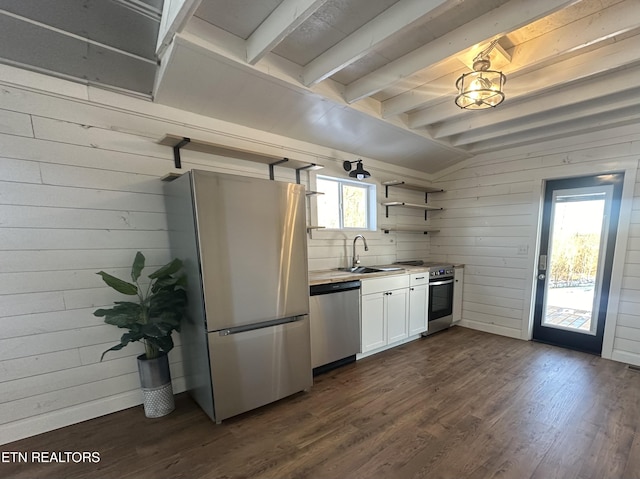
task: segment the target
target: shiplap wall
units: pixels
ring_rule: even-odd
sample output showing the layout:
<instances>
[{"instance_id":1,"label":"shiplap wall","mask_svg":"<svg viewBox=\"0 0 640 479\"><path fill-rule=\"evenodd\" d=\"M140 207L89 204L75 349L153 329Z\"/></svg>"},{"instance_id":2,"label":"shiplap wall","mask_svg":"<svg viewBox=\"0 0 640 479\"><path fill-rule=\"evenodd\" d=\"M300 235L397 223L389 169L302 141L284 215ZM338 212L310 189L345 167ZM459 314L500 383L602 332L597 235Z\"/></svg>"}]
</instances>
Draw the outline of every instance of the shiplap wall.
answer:
<instances>
[{"instance_id":1,"label":"shiplap wall","mask_svg":"<svg viewBox=\"0 0 640 479\"><path fill-rule=\"evenodd\" d=\"M447 191L442 196L446 209L432 222L442 230L431 238L431 254L434 259L465 263L462 325L486 331L524 339L529 339L529 325L539 220L543 180L626 170L632 186L625 186L628 197L623 200L619 240L628 234L628 240L616 254L619 266L612 284L621 279L620 295L611 296L603 356L640 365L640 183L635 183L640 152L640 130L634 126L592 133L588 136L532 145L498 153L479 156L435 177L433 182Z\"/></svg>"},{"instance_id":2,"label":"shiplap wall","mask_svg":"<svg viewBox=\"0 0 640 479\"><path fill-rule=\"evenodd\" d=\"M99 361L101 353L116 342L122 331L92 316L93 311L121 298L94 274L101 269L126 279L136 250L144 251L151 269L170 260L161 183L158 179L174 169L171 149L156 144L165 133L172 133L324 164L338 176L346 176L340 169L343 158L334 159L327 149L111 93L0 65L0 271L0 444L1 444L142 403L135 357L143 351L140 345L132 345ZM197 168L267 178L267 166L192 152L182 152L184 169ZM425 254L425 238L404 240L375 233L370 240L375 258L395 259L397 255ZM348 238L309 239L310 263L319 270L342 262ZM170 354L174 391L184 390L179 337L175 337L177 346ZM368 169L376 176L407 178L421 175L401 170L404 177L374 161L364 159ZM295 181L294 170L276 167L276 180Z\"/></svg>"},{"instance_id":3,"label":"shiplap wall","mask_svg":"<svg viewBox=\"0 0 640 479\"><path fill-rule=\"evenodd\" d=\"M395 187L389 188L388 197L385 197L385 188L380 182L392 179L398 179L417 184L429 184L396 174L371 168L365 161L365 168L373 175L365 181L376 185L377 231L332 232L320 230L312 230L308 243L310 271L346 267L351 265L354 236L361 233L366 239L370 251L365 251L360 239L356 245L356 254L360 256L361 265L386 265L399 260L418 259L428 259L430 253L429 248L431 235L412 232L394 232L384 233L380 226L403 227L413 228L432 225L433 218L440 214L440 211L430 212L426 221L422 210L406 208L390 207L387 218L385 208L381 203L392 201L403 201L408 203L425 204L425 193ZM345 171L330 165L317 174L344 178ZM429 196L429 204L436 205L436 201L435 194ZM311 203L307 217L313 218L315 214ZM310 202L315 201L315 197L311 197ZM311 189L315 188L312 180Z\"/></svg>"}]
</instances>

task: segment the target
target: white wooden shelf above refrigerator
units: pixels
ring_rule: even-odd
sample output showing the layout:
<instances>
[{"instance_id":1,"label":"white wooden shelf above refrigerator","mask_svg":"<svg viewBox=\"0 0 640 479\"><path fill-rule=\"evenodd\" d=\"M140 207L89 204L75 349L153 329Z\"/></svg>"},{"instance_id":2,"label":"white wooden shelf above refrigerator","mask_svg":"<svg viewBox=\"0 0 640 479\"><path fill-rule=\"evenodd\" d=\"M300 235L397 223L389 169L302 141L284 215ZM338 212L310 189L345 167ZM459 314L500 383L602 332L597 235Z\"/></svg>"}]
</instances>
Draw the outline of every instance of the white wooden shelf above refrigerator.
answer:
<instances>
[{"instance_id":1,"label":"white wooden shelf above refrigerator","mask_svg":"<svg viewBox=\"0 0 640 479\"><path fill-rule=\"evenodd\" d=\"M261 153L248 150L180 136L176 135L166 134L158 143L173 148L175 167L181 169L181 164L180 149L188 150L228 157L265 164L269 166L270 179L274 179L274 167L279 166L294 169L296 170L296 179L299 184L299 175L300 171L306 171L322 169L323 166L307 161L298 160L266 153Z\"/></svg>"}]
</instances>

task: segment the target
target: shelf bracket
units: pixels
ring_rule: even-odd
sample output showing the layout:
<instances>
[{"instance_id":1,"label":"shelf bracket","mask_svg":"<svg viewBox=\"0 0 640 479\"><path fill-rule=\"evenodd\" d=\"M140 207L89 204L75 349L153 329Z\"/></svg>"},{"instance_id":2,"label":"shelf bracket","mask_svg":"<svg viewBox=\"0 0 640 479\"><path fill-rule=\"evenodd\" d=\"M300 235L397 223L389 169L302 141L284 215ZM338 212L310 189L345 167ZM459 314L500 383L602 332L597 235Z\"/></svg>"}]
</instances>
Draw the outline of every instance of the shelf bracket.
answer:
<instances>
[{"instance_id":1,"label":"shelf bracket","mask_svg":"<svg viewBox=\"0 0 640 479\"><path fill-rule=\"evenodd\" d=\"M269 174L270 180L274 180L275 179L274 172L274 167L283 163L285 163L289 161L289 159L287 158L282 158L284 159L269 164Z\"/></svg>"},{"instance_id":2,"label":"shelf bracket","mask_svg":"<svg viewBox=\"0 0 640 479\"><path fill-rule=\"evenodd\" d=\"M311 164L298 168L295 169L296 175L296 183L299 184L300 184L301 181L300 176L300 172L302 171L311 169L317 166L316 164L312 163Z\"/></svg>"},{"instance_id":3,"label":"shelf bracket","mask_svg":"<svg viewBox=\"0 0 640 479\"><path fill-rule=\"evenodd\" d=\"M184 137L183 138L183 139L173 147L174 159L174 164L175 168L180 169L182 168L181 164L181 160L180 149L186 145L191 141L190 138Z\"/></svg>"}]
</instances>

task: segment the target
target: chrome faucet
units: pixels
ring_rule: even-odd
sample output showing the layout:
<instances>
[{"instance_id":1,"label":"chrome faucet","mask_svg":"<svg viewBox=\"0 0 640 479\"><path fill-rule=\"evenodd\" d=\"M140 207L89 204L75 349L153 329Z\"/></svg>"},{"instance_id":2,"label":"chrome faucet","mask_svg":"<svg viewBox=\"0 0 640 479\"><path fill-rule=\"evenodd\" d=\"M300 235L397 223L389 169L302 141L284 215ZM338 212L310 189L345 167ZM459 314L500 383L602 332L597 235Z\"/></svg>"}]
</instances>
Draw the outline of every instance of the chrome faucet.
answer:
<instances>
[{"instance_id":1,"label":"chrome faucet","mask_svg":"<svg viewBox=\"0 0 640 479\"><path fill-rule=\"evenodd\" d=\"M352 269L356 268L359 263L360 263L359 256L356 256L356 242L359 237L363 240L364 246L365 251L369 251L368 246L365 238L363 235L359 234L360 235L356 235L353 241L352 260Z\"/></svg>"}]
</instances>

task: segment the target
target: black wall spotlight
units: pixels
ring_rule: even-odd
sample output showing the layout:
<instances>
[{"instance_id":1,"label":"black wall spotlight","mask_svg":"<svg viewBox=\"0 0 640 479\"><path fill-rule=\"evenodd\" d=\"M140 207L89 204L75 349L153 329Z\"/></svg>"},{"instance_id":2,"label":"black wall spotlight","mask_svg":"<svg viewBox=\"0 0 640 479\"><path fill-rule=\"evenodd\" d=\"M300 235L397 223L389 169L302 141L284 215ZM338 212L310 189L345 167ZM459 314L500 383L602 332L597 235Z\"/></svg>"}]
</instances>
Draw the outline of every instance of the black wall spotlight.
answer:
<instances>
[{"instance_id":1,"label":"black wall spotlight","mask_svg":"<svg viewBox=\"0 0 640 479\"><path fill-rule=\"evenodd\" d=\"M353 161L344 161L343 166L344 170L350 172L348 177L357 178L359 181L365 178L369 178L371 176L368 171L364 170L361 159ZM352 171L352 163L357 163L356 169Z\"/></svg>"}]
</instances>

